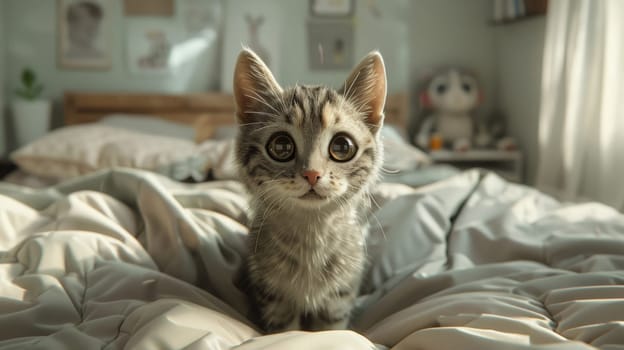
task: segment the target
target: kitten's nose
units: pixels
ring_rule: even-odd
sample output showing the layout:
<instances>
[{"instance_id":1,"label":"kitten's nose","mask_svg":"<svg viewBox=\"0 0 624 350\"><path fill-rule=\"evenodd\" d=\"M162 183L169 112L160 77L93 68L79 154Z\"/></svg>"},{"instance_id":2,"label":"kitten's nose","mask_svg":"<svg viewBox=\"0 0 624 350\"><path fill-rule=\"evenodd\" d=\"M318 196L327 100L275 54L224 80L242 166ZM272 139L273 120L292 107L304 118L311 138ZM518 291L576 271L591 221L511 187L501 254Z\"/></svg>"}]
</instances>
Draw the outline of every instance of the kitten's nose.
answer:
<instances>
[{"instance_id":1,"label":"kitten's nose","mask_svg":"<svg viewBox=\"0 0 624 350\"><path fill-rule=\"evenodd\" d=\"M308 182L311 186L314 186L320 178L321 177L321 173L315 170L305 170L302 175Z\"/></svg>"}]
</instances>

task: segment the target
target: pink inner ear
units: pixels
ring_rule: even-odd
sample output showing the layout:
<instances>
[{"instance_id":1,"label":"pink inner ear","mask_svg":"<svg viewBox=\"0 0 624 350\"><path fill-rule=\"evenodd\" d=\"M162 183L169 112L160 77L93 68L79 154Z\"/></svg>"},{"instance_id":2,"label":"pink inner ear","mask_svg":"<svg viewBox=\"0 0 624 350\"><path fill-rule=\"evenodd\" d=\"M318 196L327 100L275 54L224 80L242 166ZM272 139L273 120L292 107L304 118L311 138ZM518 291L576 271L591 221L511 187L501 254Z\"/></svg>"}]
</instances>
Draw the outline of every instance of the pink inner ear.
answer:
<instances>
[{"instance_id":1,"label":"pink inner ear","mask_svg":"<svg viewBox=\"0 0 624 350\"><path fill-rule=\"evenodd\" d=\"M234 94L237 110L236 112L239 123L248 123L252 117L247 112L254 108L256 102L254 98L248 96L259 95L264 95L273 91L281 91L281 87L277 83L269 70L259 57L248 50L244 50L239 56L235 68L233 85L234 89Z\"/></svg>"},{"instance_id":2,"label":"pink inner ear","mask_svg":"<svg viewBox=\"0 0 624 350\"><path fill-rule=\"evenodd\" d=\"M372 74L374 74L374 85L369 94L371 94L370 99L370 106L371 113L368 118L370 123L377 125L381 125L386 97L386 79L385 68L381 56L376 56L373 60Z\"/></svg>"}]
</instances>

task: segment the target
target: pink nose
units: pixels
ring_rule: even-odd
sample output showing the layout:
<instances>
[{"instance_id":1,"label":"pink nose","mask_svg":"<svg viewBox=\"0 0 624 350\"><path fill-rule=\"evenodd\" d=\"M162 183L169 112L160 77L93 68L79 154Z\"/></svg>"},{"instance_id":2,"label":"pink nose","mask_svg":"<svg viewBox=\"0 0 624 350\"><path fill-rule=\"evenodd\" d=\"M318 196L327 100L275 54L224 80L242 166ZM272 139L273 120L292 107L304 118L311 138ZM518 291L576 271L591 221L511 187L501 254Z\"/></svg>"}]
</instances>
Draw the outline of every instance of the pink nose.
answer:
<instances>
[{"instance_id":1,"label":"pink nose","mask_svg":"<svg viewBox=\"0 0 624 350\"><path fill-rule=\"evenodd\" d=\"M320 178L321 177L321 173L315 170L305 170L302 175L307 180L310 185L314 186Z\"/></svg>"}]
</instances>

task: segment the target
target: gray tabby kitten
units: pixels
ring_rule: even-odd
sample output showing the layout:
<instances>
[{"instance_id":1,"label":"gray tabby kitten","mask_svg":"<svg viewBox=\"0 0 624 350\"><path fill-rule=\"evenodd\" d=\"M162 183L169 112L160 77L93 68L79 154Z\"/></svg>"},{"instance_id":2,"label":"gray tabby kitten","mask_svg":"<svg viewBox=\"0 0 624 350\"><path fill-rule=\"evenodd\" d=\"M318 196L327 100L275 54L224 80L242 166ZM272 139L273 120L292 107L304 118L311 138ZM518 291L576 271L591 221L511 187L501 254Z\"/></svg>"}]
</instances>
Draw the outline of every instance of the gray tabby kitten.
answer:
<instances>
[{"instance_id":1,"label":"gray tabby kitten","mask_svg":"<svg viewBox=\"0 0 624 350\"><path fill-rule=\"evenodd\" d=\"M363 207L368 204L368 190L377 179L383 157L379 137L386 95L386 77L382 56L377 52L369 53L347 78L343 88L338 92L322 86L298 86L282 89L260 58L250 50L245 50L239 55L234 74L234 89L239 127L237 154L241 177L250 190L252 214L248 260L246 266L248 288L264 330L271 332L298 329L319 330L345 328L358 290L365 261L365 224L361 215Z\"/></svg>"}]
</instances>

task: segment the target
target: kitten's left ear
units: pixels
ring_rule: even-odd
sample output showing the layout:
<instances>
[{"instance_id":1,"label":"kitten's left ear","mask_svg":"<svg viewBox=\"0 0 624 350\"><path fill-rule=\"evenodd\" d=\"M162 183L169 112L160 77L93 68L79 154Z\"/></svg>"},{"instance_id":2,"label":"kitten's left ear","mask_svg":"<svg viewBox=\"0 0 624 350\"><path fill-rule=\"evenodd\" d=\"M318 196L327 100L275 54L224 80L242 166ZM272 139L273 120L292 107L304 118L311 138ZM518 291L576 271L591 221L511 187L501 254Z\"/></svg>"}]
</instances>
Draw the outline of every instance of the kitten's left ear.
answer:
<instances>
[{"instance_id":1,"label":"kitten's left ear","mask_svg":"<svg viewBox=\"0 0 624 350\"><path fill-rule=\"evenodd\" d=\"M386 75L384 63L381 54L377 51L373 51L368 54L356 67L350 74L340 92L345 98L353 103L366 117L366 122L373 128L375 132L382 126L384 117L383 111L385 104L387 88Z\"/></svg>"},{"instance_id":2,"label":"kitten's left ear","mask_svg":"<svg viewBox=\"0 0 624 350\"><path fill-rule=\"evenodd\" d=\"M233 82L234 97L237 109L236 113L239 123L246 123L251 122L254 118L250 112L257 110L256 105L261 104L268 104L282 93L282 89L273 76L266 64L252 51L248 49L244 49L239 55L236 63Z\"/></svg>"}]
</instances>

